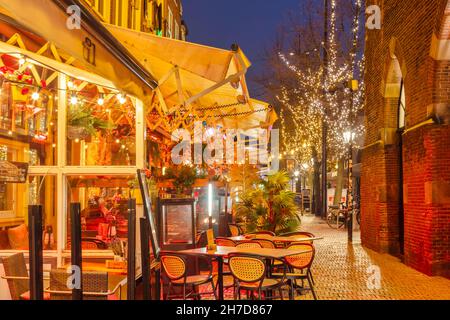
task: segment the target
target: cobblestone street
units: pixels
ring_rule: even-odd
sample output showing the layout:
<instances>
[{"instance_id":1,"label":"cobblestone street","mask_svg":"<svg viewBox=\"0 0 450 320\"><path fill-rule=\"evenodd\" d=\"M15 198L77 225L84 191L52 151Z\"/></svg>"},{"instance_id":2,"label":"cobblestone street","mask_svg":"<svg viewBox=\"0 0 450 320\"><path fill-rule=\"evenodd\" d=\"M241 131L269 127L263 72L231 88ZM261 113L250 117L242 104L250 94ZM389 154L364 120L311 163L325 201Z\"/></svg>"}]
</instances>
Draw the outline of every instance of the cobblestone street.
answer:
<instances>
[{"instance_id":1,"label":"cobblestone street","mask_svg":"<svg viewBox=\"0 0 450 320\"><path fill-rule=\"evenodd\" d=\"M302 230L311 232L325 238L315 242L316 248L316 258L312 269L316 284L316 292L319 300L325 300L330 299L335 300L382 299L386 300L411 299L441 299L450 300L450 280L440 277L430 277L404 265L400 260L390 255L377 253L361 246L359 232L355 232L353 245L347 245L347 233L345 229L338 230L332 229L323 221L310 216L302 216ZM381 273L380 289L369 289L374 283L371 278L374 268L370 266L378 266ZM306 299L311 299L313 295L307 294ZM299 298L305 300L305 295Z\"/></svg>"}]
</instances>

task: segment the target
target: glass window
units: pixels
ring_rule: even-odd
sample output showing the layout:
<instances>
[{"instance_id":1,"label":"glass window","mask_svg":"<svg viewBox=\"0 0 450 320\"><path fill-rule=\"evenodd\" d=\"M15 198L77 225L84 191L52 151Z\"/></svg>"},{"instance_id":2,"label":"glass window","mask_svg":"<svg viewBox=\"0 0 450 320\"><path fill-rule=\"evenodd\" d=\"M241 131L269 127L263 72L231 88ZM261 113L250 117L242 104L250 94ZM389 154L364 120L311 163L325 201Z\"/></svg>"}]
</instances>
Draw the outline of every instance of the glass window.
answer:
<instances>
[{"instance_id":1,"label":"glass window","mask_svg":"<svg viewBox=\"0 0 450 320\"><path fill-rule=\"evenodd\" d=\"M113 240L117 238L126 240L128 232L128 201L131 187L135 181L135 176L70 176L68 179L68 217L67 230L68 237L66 248L70 248L70 203L80 203L81 205L83 249L107 249ZM91 238L91 242L86 240Z\"/></svg>"},{"instance_id":2,"label":"glass window","mask_svg":"<svg viewBox=\"0 0 450 320\"><path fill-rule=\"evenodd\" d=\"M406 107L406 98L405 94L404 85L403 81L401 82L400 95L399 101L398 116L398 128L401 129L405 127Z\"/></svg>"},{"instance_id":3,"label":"glass window","mask_svg":"<svg viewBox=\"0 0 450 320\"><path fill-rule=\"evenodd\" d=\"M0 227L7 229L2 231L0 246L0 250L10 249L17 250L24 250L28 249L28 206L38 204L43 205L43 244L44 250L56 250L56 234L57 226L56 203L57 195L56 176L28 176L26 183L10 183L0 182Z\"/></svg>"},{"instance_id":4,"label":"glass window","mask_svg":"<svg viewBox=\"0 0 450 320\"><path fill-rule=\"evenodd\" d=\"M78 91L68 95L67 118L67 164L73 166L132 166L136 164L136 131L135 108L132 99L113 93L100 93L96 85L86 85L82 92ZM74 88L80 84L73 83Z\"/></svg>"},{"instance_id":5,"label":"glass window","mask_svg":"<svg viewBox=\"0 0 450 320\"><path fill-rule=\"evenodd\" d=\"M172 38L173 19L173 14L170 8L168 8L168 20L167 33L167 37Z\"/></svg>"},{"instance_id":6,"label":"glass window","mask_svg":"<svg viewBox=\"0 0 450 320\"><path fill-rule=\"evenodd\" d=\"M22 74L18 76L10 74L6 76L3 73L0 78L0 147L7 156L4 160L20 162L24 162L34 166L52 166L57 164L57 101L53 92L55 91L54 82L44 89L27 86L20 81L32 82L33 80L31 75Z\"/></svg>"},{"instance_id":7,"label":"glass window","mask_svg":"<svg viewBox=\"0 0 450 320\"><path fill-rule=\"evenodd\" d=\"M177 22L175 22L175 39L178 39L178 41L180 37L179 34L179 26Z\"/></svg>"}]
</instances>

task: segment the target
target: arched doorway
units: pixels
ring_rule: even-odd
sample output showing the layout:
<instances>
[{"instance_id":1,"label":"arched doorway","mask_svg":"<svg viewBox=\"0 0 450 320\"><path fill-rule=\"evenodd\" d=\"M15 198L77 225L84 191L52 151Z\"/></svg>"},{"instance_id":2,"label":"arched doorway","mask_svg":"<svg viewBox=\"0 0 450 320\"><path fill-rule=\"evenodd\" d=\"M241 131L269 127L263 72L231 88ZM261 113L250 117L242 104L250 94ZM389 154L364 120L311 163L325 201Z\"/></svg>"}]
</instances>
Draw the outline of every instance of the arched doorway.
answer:
<instances>
[{"instance_id":1,"label":"arched doorway","mask_svg":"<svg viewBox=\"0 0 450 320\"><path fill-rule=\"evenodd\" d=\"M385 150L387 194L385 199L388 212L386 220L386 229L389 234L388 246L387 250L392 254L402 257L404 253L404 209L403 186L403 166L404 162L403 155L403 135L405 131L407 114L406 105L405 77L406 73L402 67L398 58L394 53L397 48L396 41L392 41L385 86L385 109L384 120L386 128L385 136L387 137Z\"/></svg>"}]
</instances>

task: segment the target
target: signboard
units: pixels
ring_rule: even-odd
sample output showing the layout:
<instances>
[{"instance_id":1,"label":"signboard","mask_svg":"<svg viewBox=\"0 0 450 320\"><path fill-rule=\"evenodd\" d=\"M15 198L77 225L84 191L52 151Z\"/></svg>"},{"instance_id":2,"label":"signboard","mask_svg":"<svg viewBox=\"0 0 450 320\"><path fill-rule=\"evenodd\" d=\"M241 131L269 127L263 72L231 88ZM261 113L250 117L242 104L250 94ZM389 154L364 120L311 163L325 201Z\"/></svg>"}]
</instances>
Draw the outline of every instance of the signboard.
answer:
<instances>
[{"instance_id":1,"label":"signboard","mask_svg":"<svg viewBox=\"0 0 450 320\"><path fill-rule=\"evenodd\" d=\"M0 163L0 182L9 183L26 183L28 172L28 163L14 162L2 160Z\"/></svg>"},{"instance_id":2,"label":"signboard","mask_svg":"<svg viewBox=\"0 0 450 320\"><path fill-rule=\"evenodd\" d=\"M152 250L154 254L155 258L159 259L160 249L158 238L155 219L153 213L152 214L151 200L146 180L146 176L144 170L138 170L137 174L139 182L141 192L142 200L143 198L144 212L145 216L149 222L151 243L152 245Z\"/></svg>"}]
</instances>

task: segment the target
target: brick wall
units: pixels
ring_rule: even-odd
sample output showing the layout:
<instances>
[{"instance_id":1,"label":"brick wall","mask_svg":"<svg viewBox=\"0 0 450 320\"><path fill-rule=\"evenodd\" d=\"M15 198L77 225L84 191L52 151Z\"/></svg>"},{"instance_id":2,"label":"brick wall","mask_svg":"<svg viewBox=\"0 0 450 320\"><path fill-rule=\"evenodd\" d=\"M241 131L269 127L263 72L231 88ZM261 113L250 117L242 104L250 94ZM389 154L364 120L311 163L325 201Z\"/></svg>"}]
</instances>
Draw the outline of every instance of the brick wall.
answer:
<instances>
[{"instance_id":1,"label":"brick wall","mask_svg":"<svg viewBox=\"0 0 450 320\"><path fill-rule=\"evenodd\" d=\"M382 30L367 30L366 52L367 68L365 78L367 88L366 101L366 126L367 134L362 158L361 201L362 216L361 235L363 245L380 252L386 252L396 255L400 253L401 224L399 210L400 193L403 186L404 206L404 259L405 263L425 273L449 276L450 264L449 248L450 218L450 125L443 123L415 127L428 119L431 113L439 114L438 118L445 121L450 109L450 60L434 56L432 43L450 38L450 2L446 0L415 0L413 7L409 1L394 0L373 2L368 0L366 5L379 4L383 12ZM400 83L402 77L404 82L406 97L406 132L403 136L403 162L401 167L399 137L395 132L397 128L397 111L398 99L395 95L395 89ZM400 181L400 168L403 168L403 181Z\"/></svg>"}]
</instances>

